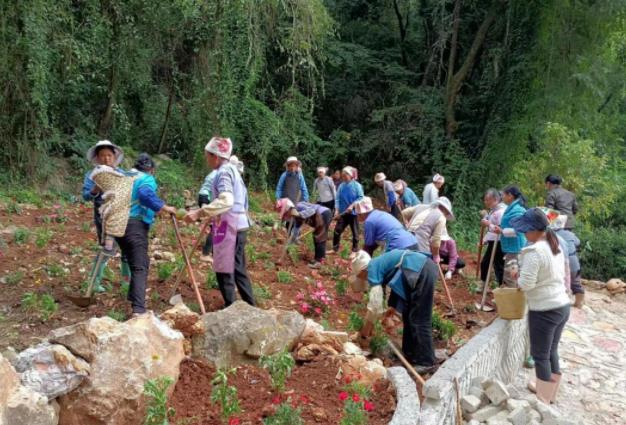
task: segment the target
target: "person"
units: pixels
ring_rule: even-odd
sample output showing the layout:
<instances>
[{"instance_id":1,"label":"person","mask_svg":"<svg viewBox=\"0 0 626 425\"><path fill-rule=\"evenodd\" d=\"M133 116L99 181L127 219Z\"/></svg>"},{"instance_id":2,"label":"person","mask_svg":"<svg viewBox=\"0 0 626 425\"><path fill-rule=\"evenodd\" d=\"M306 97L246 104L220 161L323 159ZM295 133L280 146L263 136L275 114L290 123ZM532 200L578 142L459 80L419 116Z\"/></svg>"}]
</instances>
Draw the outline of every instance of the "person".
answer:
<instances>
[{"instance_id":1,"label":"person","mask_svg":"<svg viewBox=\"0 0 626 425\"><path fill-rule=\"evenodd\" d=\"M410 207L415 206L420 204L420 201L412 189L408 187L407 183L403 180L399 179L394 182L394 189L398 196L398 206L400 210Z\"/></svg>"},{"instance_id":2,"label":"person","mask_svg":"<svg viewBox=\"0 0 626 425\"><path fill-rule=\"evenodd\" d=\"M327 208L334 214L335 201L336 195L336 188L332 179L326 175L328 168L326 167L317 167L317 177L314 182L314 190L317 195L317 203Z\"/></svg>"},{"instance_id":3,"label":"person","mask_svg":"<svg viewBox=\"0 0 626 425\"><path fill-rule=\"evenodd\" d=\"M547 195L545 201L545 207L554 209L567 216L568 220L564 228L566 230L573 230L575 223L575 216L578 211L578 207L575 194L561 187L562 181L561 177L554 175L548 175L545 180L545 186L547 190Z\"/></svg>"},{"instance_id":4,"label":"person","mask_svg":"<svg viewBox=\"0 0 626 425\"><path fill-rule=\"evenodd\" d=\"M433 203L439 199L439 193L441 189L445 182L445 178L439 174L435 174L432 179L432 182L426 185L423 192L423 198L422 202L427 205Z\"/></svg>"},{"instance_id":5,"label":"person","mask_svg":"<svg viewBox=\"0 0 626 425\"><path fill-rule=\"evenodd\" d=\"M522 249L519 260L520 264L518 282L519 289L525 292L529 310L528 315L531 354L535 363L536 384L530 384L530 389L535 391L539 400L547 404L555 401L562 376L559 363L558 348L563 329L569 317L570 311L570 303L565 286L565 259L557 237L553 230L548 227L548 220L543 212L537 208L531 208L521 215L511 219L510 224L516 232L525 235L530 244Z\"/></svg>"},{"instance_id":6,"label":"person","mask_svg":"<svg viewBox=\"0 0 626 425\"><path fill-rule=\"evenodd\" d=\"M239 293L241 299L251 305L256 305L246 266L245 247L247 240L247 231L249 227L248 212L248 196L247 189L236 167L229 161L232 151L232 140L217 136L211 139L205 147L205 158L209 166L217 172L212 184L212 201L200 209L188 212L183 219L188 222L193 222L204 216L215 217L216 221L213 227L213 249L214 253L213 268L216 274L218 285L226 306L230 306L236 299L235 287Z\"/></svg>"},{"instance_id":7,"label":"person","mask_svg":"<svg viewBox=\"0 0 626 425\"><path fill-rule=\"evenodd\" d=\"M520 252L527 242L524 234L515 231L510 225L512 219L523 215L526 211L525 204L526 200L518 186L510 185L503 189L502 194L502 199L507 206L504 212L499 226L494 226L494 232L501 235L500 242L501 248L504 255L504 262L503 281L506 286L511 287L516 287L516 277L518 274L518 257Z\"/></svg>"},{"instance_id":8,"label":"person","mask_svg":"<svg viewBox=\"0 0 626 425\"><path fill-rule=\"evenodd\" d=\"M496 251L494 255L493 267L496 280L498 285L502 285L503 281L504 267L504 255L501 244L494 242L500 238L495 231L497 227L501 225L502 217L506 207L501 201L501 197L500 192L496 189L490 188L485 193L483 197L483 202L487 210L482 212L481 226L485 228L486 232L481 243L487 246L484 255L481 260L480 269L480 277L483 284L486 282L492 252L495 246Z\"/></svg>"},{"instance_id":9,"label":"person","mask_svg":"<svg viewBox=\"0 0 626 425\"><path fill-rule=\"evenodd\" d=\"M107 140L101 140L88 150L86 156L88 161L95 165L103 165L108 166L123 174L123 169L119 167L124 157L123 150L118 146ZM99 245L103 246L104 244L102 217L99 211L104 202L101 189L96 184L90 177L92 170L89 170L84 177L82 192L83 201L93 201L94 221ZM105 288L101 284L104 271L110 257L108 254L100 263L98 270L91 270L95 273L94 290L97 292L104 292ZM127 260L122 256L121 263L121 270L122 280L128 284L130 281L130 271ZM92 266L95 267L96 263Z\"/></svg>"},{"instance_id":10,"label":"person","mask_svg":"<svg viewBox=\"0 0 626 425\"><path fill-rule=\"evenodd\" d=\"M432 327L432 317L434 288L438 275L437 265L424 254L409 250L399 250L395 249L384 253L373 259L364 251L360 251L352 262L352 271L350 279L354 291L366 291L369 285L369 296L364 324L360 331L360 338L366 338L370 336L375 323L381 316L384 310L385 294L387 287L391 288L388 305L401 314L403 323L402 350L407 360L416 366L418 373L428 373L433 371L437 362L433 348Z\"/></svg>"},{"instance_id":11,"label":"person","mask_svg":"<svg viewBox=\"0 0 626 425\"><path fill-rule=\"evenodd\" d=\"M585 291L581 283L581 269L580 260L577 254L580 248L580 240L572 231L564 229L566 228L568 217L565 215L559 215L552 225L552 227L558 237L565 241L567 247L567 251L565 251L569 258L570 284L571 290L575 298L574 307L581 308L584 304Z\"/></svg>"},{"instance_id":12,"label":"person","mask_svg":"<svg viewBox=\"0 0 626 425\"><path fill-rule=\"evenodd\" d=\"M381 172L376 174L374 179L376 184L383 190L385 198L385 202L387 211L400 222L403 223L401 213L399 208L397 204L397 197L394 188L393 184L388 180L386 178L385 174Z\"/></svg>"},{"instance_id":13,"label":"person","mask_svg":"<svg viewBox=\"0 0 626 425\"><path fill-rule=\"evenodd\" d=\"M442 237L446 228L446 224L448 220L454 220L454 216L451 203L446 197L440 197L437 201L431 204L422 204L415 207L408 208L402 211L403 216L408 224L408 230L415 235L418 245L418 251L431 255L435 264L439 264L441 260L439 249L441 244Z\"/></svg>"},{"instance_id":14,"label":"person","mask_svg":"<svg viewBox=\"0 0 626 425\"><path fill-rule=\"evenodd\" d=\"M127 260L130 268L130 284L127 298L131 303L133 314L142 314L146 312L145 301L146 288L150 262L150 258L148 254L148 234L156 214L176 214L176 208L168 205L157 195L158 186L154 177L155 165L151 157L147 153L142 153L138 157L134 165L135 170L128 174L134 178L131 196L131 203L128 222L123 236L115 238L120 247L123 255Z\"/></svg>"},{"instance_id":15,"label":"person","mask_svg":"<svg viewBox=\"0 0 626 425\"><path fill-rule=\"evenodd\" d=\"M439 254L441 259L441 263L448 265L445 277L447 279L451 279L453 274L458 272L465 267L465 261L458 254L456 241L449 236L446 227L441 236L441 242L439 248Z\"/></svg>"},{"instance_id":16,"label":"person","mask_svg":"<svg viewBox=\"0 0 626 425\"><path fill-rule=\"evenodd\" d=\"M355 210L357 214L359 222L364 224L364 245L363 250L372 255L380 243L384 243L384 250L389 251L395 249L417 249L417 242L414 235L405 230L404 226L390 214L386 212L374 209L371 198L364 196L361 200L355 203Z\"/></svg>"},{"instance_id":17,"label":"person","mask_svg":"<svg viewBox=\"0 0 626 425\"><path fill-rule=\"evenodd\" d=\"M213 181L217 173L217 170L212 170L205 178L201 187L199 191L198 198L198 205L201 209L205 205L209 204L212 200L212 187ZM206 237L205 243L202 249L202 255L200 258L201 261L206 262L212 262L212 234L213 233L209 232ZM231 158L231 164L232 162L232 156ZM210 228L212 229L212 225Z\"/></svg>"},{"instance_id":18,"label":"person","mask_svg":"<svg viewBox=\"0 0 626 425\"><path fill-rule=\"evenodd\" d=\"M328 238L328 230L333 217L330 209L320 204L313 204L306 202L299 202L295 207L287 197L280 200L281 206L281 218L286 219L288 215L294 217L296 224L300 227L305 223L314 229L313 239L315 259L307 265L314 270L321 268L322 264L325 260L326 252L326 245Z\"/></svg>"},{"instance_id":19,"label":"person","mask_svg":"<svg viewBox=\"0 0 626 425\"><path fill-rule=\"evenodd\" d=\"M336 169L332 176L332 179L336 189L338 189L339 186L342 182L341 175L341 171Z\"/></svg>"},{"instance_id":20,"label":"person","mask_svg":"<svg viewBox=\"0 0 626 425\"><path fill-rule=\"evenodd\" d=\"M355 171L351 166L346 166L342 171L342 182L337 191L334 217L337 221L333 235L333 249L328 253L335 253L339 251L340 238L344 230L349 226L352 234L352 252L351 257L353 257L358 250L359 226L353 206L355 202L360 200L364 197L362 185L355 180Z\"/></svg>"},{"instance_id":21,"label":"person","mask_svg":"<svg viewBox=\"0 0 626 425\"><path fill-rule=\"evenodd\" d=\"M288 198L295 204L301 201L309 202L309 194L303 174L300 170L301 164L299 160L294 156L290 156L284 164L286 169L280 176L276 189L275 195L277 200L284 198Z\"/></svg>"}]
</instances>

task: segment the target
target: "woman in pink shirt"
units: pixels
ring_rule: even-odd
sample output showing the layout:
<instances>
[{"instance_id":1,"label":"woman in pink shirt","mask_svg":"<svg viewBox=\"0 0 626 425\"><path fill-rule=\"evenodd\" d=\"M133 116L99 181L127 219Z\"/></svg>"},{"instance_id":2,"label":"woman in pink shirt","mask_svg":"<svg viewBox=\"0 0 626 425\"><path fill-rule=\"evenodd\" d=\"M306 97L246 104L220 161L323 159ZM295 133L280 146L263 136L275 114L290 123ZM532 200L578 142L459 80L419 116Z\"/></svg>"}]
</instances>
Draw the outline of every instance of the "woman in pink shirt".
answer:
<instances>
[{"instance_id":1,"label":"woman in pink shirt","mask_svg":"<svg viewBox=\"0 0 626 425\"><path fill-rule=\"evenodd\" d=\"M445 228L441 238L441 243L439 248L439 252L441 259L441 263L448 265L447 271L445 275L445 279L450 279L454 273L465 267L465 263L463 259L458 256L458 254L455 240L450 237L446 229Z\"/></svg>"},{"instance_id":2,"label":"woman in pink shirt","mask_svg":"<svg viewBox=\"0 0 626 425\"><path fill-rule=\"evenodd\" d=\"M480 263L481 279L484 283L487 278L487 274L494 243L498 236L494 231L501 223L502 217L506 207L501 201L501 196L498 190L491 188L486 191L483 198L484 205L488 210L483 210L481 224L487 231L481 243L488 246ZM504 254L498 242L494 259L494 271L498 284L502 286L504 271Z\"/></svg>"}]
</instances>

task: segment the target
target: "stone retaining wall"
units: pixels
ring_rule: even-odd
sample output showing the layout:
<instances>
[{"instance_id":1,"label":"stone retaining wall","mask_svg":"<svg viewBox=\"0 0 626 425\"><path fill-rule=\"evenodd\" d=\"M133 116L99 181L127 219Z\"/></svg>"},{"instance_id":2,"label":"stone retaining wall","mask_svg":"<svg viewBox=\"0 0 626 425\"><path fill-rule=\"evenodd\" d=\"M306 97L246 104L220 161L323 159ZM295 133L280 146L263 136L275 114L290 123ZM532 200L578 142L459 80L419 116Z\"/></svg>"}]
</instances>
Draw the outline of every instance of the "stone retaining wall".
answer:
<instances>
[{"instance_id":1,"label":"stone retaining wall","mask_svg":"<svg viewBox=\"0 0 626 425\"><path fill-rule=\"evenodd\" d=\"M523 365L528 344L527 319L508 321L497 318L491 325L484 329L469 341L450 358L439 369L427 382L424 389L425 396L420 413L420 425L453 425L455 420L456 402L456 395L454 378L458 379L461 396L470 389L472 378L481 376L494 377L506 383L510 383Z\"/></svg>"}]
</instances>

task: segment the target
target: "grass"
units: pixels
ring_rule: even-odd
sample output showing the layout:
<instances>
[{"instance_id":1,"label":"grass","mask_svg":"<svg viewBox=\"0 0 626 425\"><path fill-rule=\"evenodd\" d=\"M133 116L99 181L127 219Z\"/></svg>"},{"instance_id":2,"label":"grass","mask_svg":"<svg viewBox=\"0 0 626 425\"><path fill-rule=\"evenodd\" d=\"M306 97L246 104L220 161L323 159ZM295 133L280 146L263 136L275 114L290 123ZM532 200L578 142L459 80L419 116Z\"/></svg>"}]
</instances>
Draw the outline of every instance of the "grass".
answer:
<instances>
[{"instance_id":1,"label":"grass","mask_svg":"<svg viewBox=\"0 0 626 425\"><path fill-rule=\"evenodd\" d=\"M120 297L124 300L126 300L128 295L129 289L129 283L123 282L122 282L120 286L119 293L120 291Z\"/></svg>"},{"instance_id":2,"label":"grass","mask_svg":"<svg viewBox=\"0 0 626 425\"><path fill-rule=\"evenodd\" d=\"M92 223L90 222L83 222L81 225L81 231L86 233L89 232L90 232Z\"/></svg>"},{"instance_id":3,"label":"grass","mask_svg":"<svg viewBox=\"0 0 626 425\"><path fill-rule=\"evenodd\" d=\"M433 330L437 337L442 340L448 340L453 337L457 330L455 325L452 321L442 318L440 314L436 311L433 311L432 318L432 324Z\"/></svg>"},{"instance_id":4,"label":"grass","mask_svg":"<svg viewBox=\"0 0 626 425\"><path fill-rule=\"evenodd\" d=\"M351 253L351 249L349 245L348 244L344 244L342 248L340 249L339 254L340 257L345 260L348 260Z\"/></svg>"},{"instance_id":5,"label":"grass","mask_svg":"<svg viewBox=\"0 0 626 425\"><path fill-rule=\"evenodd\" d=\"M217 280L216 274L214 272L210 271L207 273L205 285L206 289L218 289L219 287Z\"/></svg>"},{"instance_id":6,"label":"grass","mask_svg":"<svg viewBox=\"0 0 626 425\"><path fill-rule=\"evenodd\" d=\"M247 244L245 247L245 255L247 260L253 263L257 261L258 257L256 248L251 244Z\"/></svg>"},{"instance_id":7,"label":"grass","mask_svg":"<svg viewBox=\"0 0 626 425\"><path fill-rule=\"evenodd\" d=\"M122 322L126 320L126 316L124 312L116 309L112 309L107 312L107 316L117 321Z\"/></svg>"},{"instance_id":8,"label":"grass","mask_svg":"<svg viewBox=\"0 0 626 425\"><path fill-rule=\"evenodd\" d=\"M298 246L296 245L288 245L287 250L287 252L291 260L294 264L298 263L300 260L300 254L298 250Z\"/></svg>"},{"instance_id":9,"label":"grass","mask_svg":"<svg viewBox=\"0 0 626 425\"><path fill-rule=\"evenodd\" d=\"M256 300L268 300L272 299L272 294L268 287L265 285L260 284L257 284L253 285L253 293Z\"/></svg>"},{"instance_id":10,"label":"grass","mask_svg":"<svg viewBox=\"0 0 626 425\"><path fill-rule=\"evenodd\" d=\"M281 270L277 272L277 279L279 283L282 283L287 284L292 283L293 279L293 277L290 272Z\"/></svg>"},{"instance_id":11,"label":"grass","mask_svg":"<svg viewBox=\"0 0 626 425\"><path fill-rule=\"evenodd\" d=\"M25 228L17 228L13 236L14 238L14 242L19 245L25 244L29 241L31 234L30 230L29 230Z\"/></svg>"},{"instance_id":12,"label":"grass","mask_svg":"<svg viewBox=\"0 0 626 425\"><path fill-rule=\"evenodd\" d=\"M62 266L58 264L50 264L46 266L46 271L49 277L56 278L60 278L65 277L68 275L68 271Z\"/></svg>"},{"instance_id":13,"label":"grass","mask_svg":"<svg viewBox=\"0 0 626 425\"><path fill-rule=\"evenodd\" d=\"M364 324L364 320L363 319L358 313L356 310L352 310L349 314L348 319L348 323L347 330L350 332L360 331Z\"/></svg>"},{"instance_id":14,"label":"grass","mask_svg":"<svg viewBox=\"0 0 626 425\"><path fill-rule=\"evenodd\" d=\"M24 276L24 272L23 272L19 270L6 275L5 279L7 284L12 286L17 285L23 280Z\"/></svg>"},{"instance_id":15,"label":"grass","mask_svg":"<svg viewBox=\"0 0 626 425\"><path fill-rule=\"evenodd\" d=\"M21 307L24 311L36 314L44 322L48 320L57 310L58 306L54 299L51 295L47 294L40 295L36 293L26 292L22 298L21 303Z\"/></svg>"},{"instance_id":16,"label":"grass","mask_svg":"<svg viewBox=\"0 0 626 425\"><path fill-rule=\"evenodd\" d=\"M346 295L349 282L345 279L341 278L342 279L338 279L335 285L335 290L338 296L342 296Z\"/></svg>"},{"instance_id":17,"label":"grass","mask_svg":"<svg viewBox=\"0 0 626 425\"><path fill-rule=\"evenodd\" d=\"M380 353L384 350L388 343L388 337L385 332L383 328L382 324L379 320L374 323L374 331L369 343L371 351L375 355Z\"/></svg>"},{"instance_id":18,"label":"grass","mask_svg":"<svg viewBox=\"0 0 626 425\"><path fill-rule=\"evenodd\" d=\"M165 281L171 277L175 269L175 264L170 262L166 262L162 263L157 264L157 279L161 282Z\"/></svg>"}]
</instances>

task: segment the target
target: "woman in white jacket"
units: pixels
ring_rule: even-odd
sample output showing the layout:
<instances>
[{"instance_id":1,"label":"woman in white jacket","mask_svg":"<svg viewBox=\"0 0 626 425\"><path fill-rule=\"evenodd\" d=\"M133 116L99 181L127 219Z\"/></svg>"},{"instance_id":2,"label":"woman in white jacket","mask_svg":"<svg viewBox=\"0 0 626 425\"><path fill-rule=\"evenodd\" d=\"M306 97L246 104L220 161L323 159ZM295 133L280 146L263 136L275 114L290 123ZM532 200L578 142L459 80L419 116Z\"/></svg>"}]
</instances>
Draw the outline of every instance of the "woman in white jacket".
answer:
<instances>
[{"instance_id":1,"label":"woman in white jacket","mask_svg":"<svg viewBox=\"0 0 626 425\"><path fill-rule=\"evenodd\" d=\"M550 403L555 401L561 378L559 363L558 346L563 329L569 317L570 309L570 301L566 291L565 280L565 258L556 235L548 226L548 219L539 208L533 208L526 211L524 215L512 219L510 224L517 232L524 233L530 244L522 249L519 259L520 265L518 283L520 289L526 293L529 310L528 316L531 354L535 361L536 384L535 388L538 399L545 403Z\"/></svg>"}]
</instances>

